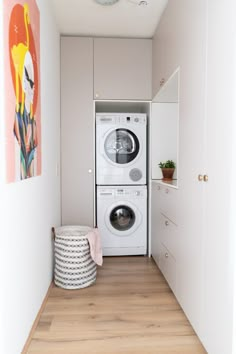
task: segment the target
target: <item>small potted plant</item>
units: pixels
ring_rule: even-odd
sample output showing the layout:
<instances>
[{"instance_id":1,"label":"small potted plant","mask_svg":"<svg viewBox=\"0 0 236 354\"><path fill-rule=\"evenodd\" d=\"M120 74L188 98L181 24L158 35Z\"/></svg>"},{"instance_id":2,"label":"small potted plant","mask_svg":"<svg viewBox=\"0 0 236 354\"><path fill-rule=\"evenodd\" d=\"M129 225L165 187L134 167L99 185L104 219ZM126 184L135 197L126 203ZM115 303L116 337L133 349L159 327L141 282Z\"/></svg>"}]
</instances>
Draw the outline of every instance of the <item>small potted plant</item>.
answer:
<instances>
[{"instance_id":1,"label":"small potted plant","mask_svg":"<svg viewBox=\"0 0 236 354\"><path fill-rule=\"evenodd\" d=\"M161 168L163 176L163 181L171 181L173 179L173 175L175 170L176 165L174 161L170 160L165 161L167 162L161 162L159 163L159 167Z\"/></svg>"}]
</instances>

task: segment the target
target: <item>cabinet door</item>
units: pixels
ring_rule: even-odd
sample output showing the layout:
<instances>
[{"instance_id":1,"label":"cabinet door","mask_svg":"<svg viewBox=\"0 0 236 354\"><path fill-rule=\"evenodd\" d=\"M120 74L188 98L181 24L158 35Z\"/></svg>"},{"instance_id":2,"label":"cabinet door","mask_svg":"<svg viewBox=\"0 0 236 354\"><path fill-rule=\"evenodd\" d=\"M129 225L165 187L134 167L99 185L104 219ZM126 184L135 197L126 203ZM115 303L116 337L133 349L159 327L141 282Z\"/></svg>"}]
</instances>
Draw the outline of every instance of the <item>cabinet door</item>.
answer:
<instances>
[{"instance_id":1,"label":"cabinet door","mask_svg":"<svg viewBox=\"0 0 236 354\"><path fill-rule=\"evenodd\" d=\"M167 248L175 259L178 254L178 238L177 225L176 225L169 219L165 215L161 213L160 221L161 235L161 241L163 245Z\"/></svg>"},{"instance_id":2,"label":"cabinet door","mask_svg":"<svg viewBox=\"0 0 236 354\"><path fill-rule=\"evenodd\" d=\"M153 258L157 264L159 264L160 256L160 240L161 236L160 231L160 224L161 226L160 219L160 186L158 185L154 182L152 182L151 203L151 253Z\"/></svg>"},{"instance_id":3,"label":"cabinet door","mask_svg":"<svg viewBox=\"0 0 236 354\"><path fill-rule=\"evenodd\" d=\"M62 221L63 224L79 224L93 226L93 164L93 128L93 40L89 38L67 37L62 37L61 42L61 171Z\"/></svg>"},{"instance_id":4,"label":"cabinet door","mask_svg":"<svg viewBox=\"0 0 236 354\"><path fill-rule=\"evenodd\" d=\"M235 164L235 152L233 131L235 135L235 86L235 44L232 40L236 32L235 19L236 5L235 1L231 1L226 4L219 0L208 0L208 46L207 69L207 103L206 164L204 172L210 177L205 186L205 200L206 218L205 241L205 313L207 350L211 353L232 353L232 336L236 336L236 332L232 325L232 317L235 312L232 308L233 296L232 285L233 279L233 263L236 259L235 232L231 232L232 222L235 218L235 210L230 202L231 197L233 202L236 196L231 192L235 185L235 179L232 174ZM216 72L217 74L217 86L216 83ZM232 214L232 220L229 219Z\"/></svg>"},{"instance_id":5,"label":"cabinet door","mask_svg":"<svg viewBox=\"0 0 236 354\"><path fill-rule=\"evenodd\" d=\"M179 122L179 130L178 189L177 201L179 245L178 264L178 298L193 327L201 338L204 331L203 311L204 291L204 250L203 246L204 216L204 183L198 181L198 174L203 174L203 165L205 150L205 104L206 82L205 74L206 70L206 26L207 20L206 15L207 11L206 0L181 0L180 2L170 1L165 11L155 36L154 47L155 55L166 57L165 72L173 72L180 66ZM160 78L160 69L156 60L156 72ZM170 32L170 23L172 28Z\"/></svg>"},{"instance_id":6,"label":"cabinet door","mask_svg":"<svg viewBox=\"0 0 236 354\"><path fill-rule=\"evenodd\" d=\"M158 34L156 33L153 39L153 49L152 72L152 97L155 97L163 85L167 80L176 68L176 67L172 65L172 66L169 67L169 58L166 57L166 50L168 50L168 43L166 43L165 38L162 34L161 32L159 36L159 32L163 30L161 26ZM164 50L160 51L159 50L160 46Z\"/></svg>"},{"instance_id":7,"label":"cabinet door","mask_svg":"<svg viewBox=\"0 0 236 354\"><path fill-rule=\"evenodd\" d=\"M161 244L160 249L160 258L159 265L160 269L162 272L170 287L173 291L174 293L176 292L177 284L176 264L176 260L173 256L165 246L164 244Z\"/></svg>"},{"instance_id":8,"label":"cabinet door","mask_svg":"<svg viewBox=\"0 0 236 354\"><path fill-rule=\"evenodd\" d=\"M98 38L94 40L94 99L124 99L151 100L152 67L152 41L145 39L120 39Z\"/></svg>"}]
</instances>

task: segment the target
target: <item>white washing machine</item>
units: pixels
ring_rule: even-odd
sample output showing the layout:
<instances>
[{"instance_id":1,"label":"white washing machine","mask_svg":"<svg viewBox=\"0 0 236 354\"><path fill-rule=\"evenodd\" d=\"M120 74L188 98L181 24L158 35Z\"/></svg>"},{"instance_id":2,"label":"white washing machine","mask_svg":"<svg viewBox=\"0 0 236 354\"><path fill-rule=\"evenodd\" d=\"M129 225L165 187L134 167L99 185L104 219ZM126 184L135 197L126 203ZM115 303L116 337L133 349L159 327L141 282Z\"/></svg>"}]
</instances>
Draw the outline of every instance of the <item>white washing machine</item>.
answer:
<instances>
[{"instance_id":1,"label":"white washing machine","mask_svg":"<svg viewBox=\"0 0 236 354\"><path fill-rule=\"evenodd\" d=\"M96 113L96 185L146 185L146 171L147 165L146 150L146 135L147 119L146 114L137 113Z\"/></svg>"},{"instance_id":2,"label":"white washing machine","mask_svg":"<svg viewBox=\"0 0 236 354\"><path fill-rule=\"evenodd\" d=\"M147 251L147 186L121 186L117 187L111 186L97 186L97 224L101 237L102 241L103 255L108 256L133 255L145 255Z\"/></svg>"}]
</instances>

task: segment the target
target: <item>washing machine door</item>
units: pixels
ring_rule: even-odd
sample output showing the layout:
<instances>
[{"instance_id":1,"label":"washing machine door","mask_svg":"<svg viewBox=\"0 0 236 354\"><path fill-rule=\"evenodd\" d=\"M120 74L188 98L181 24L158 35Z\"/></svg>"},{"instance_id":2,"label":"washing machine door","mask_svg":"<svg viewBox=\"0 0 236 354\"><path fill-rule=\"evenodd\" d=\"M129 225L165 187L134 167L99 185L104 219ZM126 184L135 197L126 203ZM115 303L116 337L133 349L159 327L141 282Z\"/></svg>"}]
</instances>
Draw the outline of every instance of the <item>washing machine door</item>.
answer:
<instances>
[{"instance_id":1,"label":"washing machine door","mask_svg":"<svg viewBox=\"0 0 236 354\"><path fill-rule=\"evenodd\" d=\"M115 164L122 165L130 163L134 161L138 155L140 150L140 143L138 137L131 130L123 128L119 128L114 130L109 133L105 140L104 146L104 150L107 158Z\"/></svg>"},{"instance_id":2,"label":"washing machine door","mask_svg":"<svg viewBox=\"0 0 236 354\"><path fill-rule=\"evenodd\" d=\"M112 206L107 213L107 217L106 222L107 226L112 233L113 235L122 236L128 236L132 234L138 227L140 224L141 220L141 216L139 212L135 206L133 206L129 203L121 203Z\"/></svg>"}]
</instances>

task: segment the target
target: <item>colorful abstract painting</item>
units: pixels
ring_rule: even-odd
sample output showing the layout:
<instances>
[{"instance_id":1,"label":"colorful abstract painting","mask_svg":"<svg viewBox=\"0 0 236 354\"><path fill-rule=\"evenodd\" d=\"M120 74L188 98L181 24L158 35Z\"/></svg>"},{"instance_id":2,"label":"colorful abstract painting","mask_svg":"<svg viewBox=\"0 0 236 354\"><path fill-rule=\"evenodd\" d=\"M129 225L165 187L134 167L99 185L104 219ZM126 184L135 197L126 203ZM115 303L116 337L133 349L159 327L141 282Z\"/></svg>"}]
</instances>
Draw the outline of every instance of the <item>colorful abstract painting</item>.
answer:
<instances>
[{"instance_id":1,"label":"colorful abstract painting","mask_svg":"<svg viewBox=\"0 0 236 354\"><path fill-rule=\"evenodd\" d=\"M5 84L5 100L6 140L7 182L12 182L26 179L41 174L41 118L40 95L40 21L39 10L35 0L4 0L4 49L5 76L4 80Z\"/></svg>"}]
</instances>

